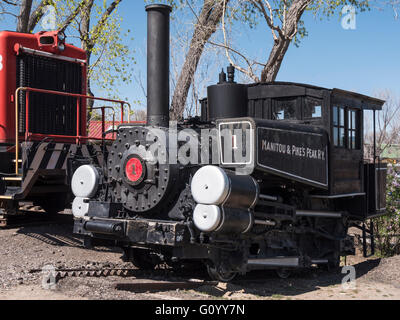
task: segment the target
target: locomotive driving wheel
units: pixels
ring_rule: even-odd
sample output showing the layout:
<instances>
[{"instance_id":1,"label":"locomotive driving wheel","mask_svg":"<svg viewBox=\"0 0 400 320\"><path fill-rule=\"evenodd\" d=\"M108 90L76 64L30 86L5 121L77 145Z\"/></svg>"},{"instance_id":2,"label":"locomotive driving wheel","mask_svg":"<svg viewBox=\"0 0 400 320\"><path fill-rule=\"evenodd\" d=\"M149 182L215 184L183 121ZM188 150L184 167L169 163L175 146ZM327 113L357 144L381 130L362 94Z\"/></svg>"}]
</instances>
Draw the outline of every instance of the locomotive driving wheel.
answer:
<instances>
[{"instance_id":1,"label":"locomotive driving wheel","mask_svg":"<svg viewBox=\"0 0 400 320\"><path fill-rule=\"evenodd\" d=\"M276 270L276 274L277 274L279 278L284 279L288 279L291 275L291 270L282 268Z\"/></svg>"},{"instance_id":2,"label":"locomotive driving wheel","mask_svg":"<svg viewBox=\"0 0 400 320\"><path fill-rule=\"evenodd\" d=\"M124 248L124 260L132 263L138 268L144 270L151 270L155 269L155 267L161 263L162 263L161 257L157 254L149 250L136 248Z\"/></svg>"},{"instance_id":3,"label":"locomotive driving wheel","mask_svg":"<svg viewBox=\"0 0 400 320\"><path fill-rule=\"evenodd\" d=\"M221 282L229 282L233 280L237 275L237 272L231 271L224 271L212 265L207 265L207 271L209 276L214 280Z\"/></svg>"}]
</instances>

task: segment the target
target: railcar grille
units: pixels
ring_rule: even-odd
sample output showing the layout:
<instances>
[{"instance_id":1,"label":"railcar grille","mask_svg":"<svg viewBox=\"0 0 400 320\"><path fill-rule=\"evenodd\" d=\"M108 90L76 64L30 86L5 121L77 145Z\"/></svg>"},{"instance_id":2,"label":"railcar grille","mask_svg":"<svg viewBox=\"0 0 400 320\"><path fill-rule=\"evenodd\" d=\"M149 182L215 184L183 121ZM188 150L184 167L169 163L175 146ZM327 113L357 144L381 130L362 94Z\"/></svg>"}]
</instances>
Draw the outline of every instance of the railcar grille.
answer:
<instances>
[{"instance_id":1,"label":"railcar grille","mask_svg":"<svg viewBox=\"0 0 400 320\"><path fill-rule=\"evenodd\" d=\"M51 58L27 54L17 56L17 87L27 87L81 94L82 92L82 67L78 64ZM76 98L67 97L31 92L29 95L29 131L33 133L63 135L76 135L76 107L77 103ZM19 129L21 133L25 132L26 92L21 92L18 98L20 107L19 114Z\"/></svg>"}]
</instances>

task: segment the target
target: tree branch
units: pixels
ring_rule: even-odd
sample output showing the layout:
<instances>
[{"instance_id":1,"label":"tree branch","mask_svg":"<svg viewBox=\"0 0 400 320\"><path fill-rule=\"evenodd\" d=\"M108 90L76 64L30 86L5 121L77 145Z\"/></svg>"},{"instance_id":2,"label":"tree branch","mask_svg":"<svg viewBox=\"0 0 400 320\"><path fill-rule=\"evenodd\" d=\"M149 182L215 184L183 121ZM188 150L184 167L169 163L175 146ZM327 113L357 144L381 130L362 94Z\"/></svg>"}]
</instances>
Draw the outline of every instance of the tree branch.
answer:
<instances>
[{"instance_id":1,"label":"tree branch","mask_svg":"<svg viewBox=\"0 0 400 320\"><path fill-rule=\"evenodd\" d=\"M16 30L17 32L26 33L28 32L28 27L30 14L32 6L32 1L34 0L22 0L20 6L20 13L18 17L17 27Z\"/></svg>"},{"instance_id":2,"label":"tree branch","mask_svg":"<svg viewBox=\"0 0 400 320\"><path fill-rule=\"evenodd\" d=\"M101 18L93 30L92 34L93 34L92 38L88 40L88 46L89 48L93 48L100 35L102 29L105 23L108 18L119 4L122 0L114 0L110 5L103 14Z\"/></svg>"},{"instance_id":3,"label":"tree branch","mask_svg":"<svg viewBox=\"0 0 400 320\"><path fill-rule=\"evenodd\" d=\"M238 54L244 59L248 66L248 70L246 70L235 63L234 62L229 53L227 42L226 32L225 25L225 15L226 9L225 0L224 0L224 4L222 18L222 28L224 41L225 53L228 60L236 69L245 74L255 81L255 83L259 81L258 77L256 77L252 68L252 66L249 61L245 56L241 54L236 51L237 55Z\"/></svg>"},{"instance_id":4,"label":"tree branch","mask_svg":"<svg viewBox=\"0 0 400 320\"><path fill-rule=\"evenodd\" d=\"M42 0L35 10L30 16L28 26L28 32L32 33L36 26L43 16L45 12L44 13L44 8L49 5L53 5L54 7L54 2L51 0Z\"/></svg>"},{"instance_id":5,"label":"tree branch","mask_svg":"<svg viewBox=\"0 0 400 320\"><path fill-rule=\"evenodd\" d=\"M58 29L63 32L66 30L66 29L76 17L80 12L82 8L86 1L84 0L82 0L75 9L66 19L63 23L61 27Z\"/></svg>"}]
</instances>

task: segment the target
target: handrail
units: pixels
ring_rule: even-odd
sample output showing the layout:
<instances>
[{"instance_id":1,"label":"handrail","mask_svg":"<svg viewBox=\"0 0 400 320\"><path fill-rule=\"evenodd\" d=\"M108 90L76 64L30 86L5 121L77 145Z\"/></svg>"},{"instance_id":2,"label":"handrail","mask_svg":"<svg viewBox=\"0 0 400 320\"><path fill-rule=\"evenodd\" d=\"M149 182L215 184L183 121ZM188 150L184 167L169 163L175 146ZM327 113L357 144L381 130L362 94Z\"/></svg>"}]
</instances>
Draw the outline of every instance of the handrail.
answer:
<instances>
[{"instance_id":1,"label":"handrail","mask_svg":"<svg viewBox=\"0 0 400 320\"><path fill-rule=\"evenodd\" d=\"M100 107L94 107L90 109L94 110L98 110L101 109L102 113L102 133L104 136L105 130L105 121L106 123L105 116L105 109L110 109L112 110L113 118L112 123L113 129L115 126L115 118L116 114L114 108L110 106L104 106ZM130 119L129 117L128 123L130 123ZM114 133L113 136L114 138ZM104 140L105 136L103 139ZM91 121L90 119L89 121Z\"/></svg>"},{"instance_id":2,"label":"handrail","mask_svg":"<svg viewBox=\"0 0 400 320\"><path fill-rule=\"evenodd\" d=\"M29 93L32 92L56 95L77 98L77 136L53 135L43 135L50 137L64 137L70 139L76 139L78 145L82 139L89 140L104 140L87 136L80 136L80 129L81 125L80 116L81 107L80 104L80 99L89 99L97 101L102 101L120 104L121 106L121 123L125 122L124 121L124 108L126 104L128 107L128 123L130 123L131 106L129 102L119 100L95 97L81 94L77 94L64 92L26 87L18 87L15 92L15 131L16 135L15 139L16 141L15 160L15 173L18 177L19 173L18 161L19 159L19 113L18 115L19 107L19 93L23 91L27 93L26 100L26 105L25 107L26 115L25 142L29 137Z\"/></svg>"}]
</instances>

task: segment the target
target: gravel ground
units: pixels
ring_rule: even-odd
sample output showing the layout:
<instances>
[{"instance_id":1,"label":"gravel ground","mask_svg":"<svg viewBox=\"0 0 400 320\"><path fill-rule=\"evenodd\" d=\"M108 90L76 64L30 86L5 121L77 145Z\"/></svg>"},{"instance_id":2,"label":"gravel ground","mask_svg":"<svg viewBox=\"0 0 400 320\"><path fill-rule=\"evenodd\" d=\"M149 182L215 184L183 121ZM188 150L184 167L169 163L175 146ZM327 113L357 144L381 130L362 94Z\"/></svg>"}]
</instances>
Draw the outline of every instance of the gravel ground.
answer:
<instances>
[{"instance_id":1,"label":"gravel ground","mask_svg":"<svg viewBox=\"0 0 400 320\"><path fill-rule=\"evenodd\" d=\"M0 230L0 241L1 245L0 250L0 289L7 289L16 285L37 283L41 274L32 274L28 272L33 269L40 269L47 265L52 265L56 268L68 267L72 268L75 267L103 265L121 265L121 269L127 265L122 263L120 258L122 254L121 250L117 248L96 248L96 250L85 250L82 246L82 240L76 237L72 233L72 224L61 224L59 225L49 225L25 227L7 230Z\"/></svg>"},{"instance_id":2,"label":"gravel ground","mask_svg":"<svg viewBox=\"0 0 400 320\"><path fill-rule=\"evenodd\" d=\"M203 286L194 290L180 290L137 293L115 290L115 284L131 280L116 277L100 278L66 278L59 281L55 290L44 290L41 285L42 275L29 273L30 269L39 269L49 264L57 268L92 267L110 267L129 268L133 265L121 262L122 251L118 248L106 248L98 247L94 250L87 250L82 247L82 240L72 234L72 224L30 226L0 231L0 300L5 299L100 299L135 300L142 299L146 300L219 299L278 299L400 299L400 256L386 259L364 259L360 255L347 258L347 264L356 267L357 282L354 288L345 290L341 284L344 275L339 272L331 273L319 269L311 272L297 272L288 279L280 279L271 271L250 274L248 278L241 278L230 284L221 283L215 286Z\"/></svg>"},{"instance_id":3,"label":"gravel ground","mask_svg":"<svg viewBox=\"0 0 400 320\"><path fill-rule=\"evenodd\" d=\"M368 278L375 281L392 285L395 287L400 289L400 277L399 279L400 271L400 256L395 256L388 258L382 259L377 267L368 274Z\"/></svg>"}]
</instances>

